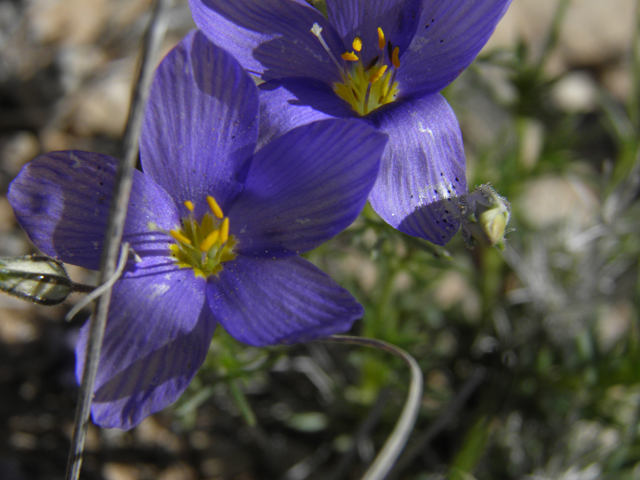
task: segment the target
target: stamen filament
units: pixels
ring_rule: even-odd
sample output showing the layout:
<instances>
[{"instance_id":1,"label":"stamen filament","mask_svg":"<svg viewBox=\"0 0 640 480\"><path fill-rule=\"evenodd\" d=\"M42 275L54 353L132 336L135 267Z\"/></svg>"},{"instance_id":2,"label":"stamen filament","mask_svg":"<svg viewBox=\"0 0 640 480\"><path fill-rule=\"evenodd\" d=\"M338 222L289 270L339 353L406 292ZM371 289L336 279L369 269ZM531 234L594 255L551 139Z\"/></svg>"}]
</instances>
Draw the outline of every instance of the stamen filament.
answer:
<instances>
[{"instance_id":1,"label":"stamen filament","mask_svg":"<svg viewBox=\"0 0 640 480\"><path fill-rule=\"evenodd\" d=\"M373 83L377 82L384 74L387 69L387 65L382 65L375 73L370 76L369 80L372 84Z\"/></svg>"},{"instance_id":2,"label":"stamen filament","mask_svg":"<svg viewBox=\"0 0 640 480\"><path fill-rule=\"evenodd\" d=\"M206 199L210 209L215 216L219 219L222 219L224 216L222 210L216 201L212 196L207 196Z\"/></svg>"},{"instance_id":3,"label":"stamen filament","mask_svg":"<svg viewBox=\"0 0 640 480\"><path fill-rule=\"evenodd\" d=\"M342 70L342 66L337 60L329 48L327 44L323 38L321 34L322 30L318 23L314 23L310 31L317 37L321 44L327 52L332 60L339 70Z\"/></svg>"},{"instance_id":4,"label":"stamen filament","mask_svg":"<svg viewBox=\"0 0 640 480\"><path fill-rule=\"evenodd\" d=\"M365 115L369 113L369 100L371 88L372 83L370 82L367 86L365 97L363 104L363 115Z\"/></svg>"}]
</instances>

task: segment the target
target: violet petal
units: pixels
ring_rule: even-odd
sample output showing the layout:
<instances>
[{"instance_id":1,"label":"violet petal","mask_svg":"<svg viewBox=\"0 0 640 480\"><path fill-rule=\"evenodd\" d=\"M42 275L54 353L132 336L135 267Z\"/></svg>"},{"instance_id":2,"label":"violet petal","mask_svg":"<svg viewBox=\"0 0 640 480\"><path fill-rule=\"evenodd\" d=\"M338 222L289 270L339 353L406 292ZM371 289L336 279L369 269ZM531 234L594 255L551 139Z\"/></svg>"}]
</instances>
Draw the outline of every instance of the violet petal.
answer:
<instances>
[{"instance_id":1,"label":"violet petal","mask_svg":"<svg viewBox=\"0 0 640 480\"><path fill-rule=\"evenodd\" d=\"M308 341L349 330L354 322L362 316L363 308L346 290L336 284L331 278L309 262L299 257L276 260L269 259L257 260L239 257L235 260L227 263L219 276L210 278L207 293L208 302L215 317L234 338L249 345L260 346Z\"/></svg>"},{"instance_id":2,"label":"violet petal","mask_svg":"<svg viewBox=\"0 0 640 480\"><path fill-rule=\"evenodd\" d=\"M465 158L460 129L456 117L445 99L439 94L400 103L396 107L381 109L371 119L381 130L389 133L389 142L382 159L379 176L370 195L371 205L388 224L407 234L423 238L439 245L445 245L458 230L457 197L466 193Z\"/></svg>"}]
</instances>

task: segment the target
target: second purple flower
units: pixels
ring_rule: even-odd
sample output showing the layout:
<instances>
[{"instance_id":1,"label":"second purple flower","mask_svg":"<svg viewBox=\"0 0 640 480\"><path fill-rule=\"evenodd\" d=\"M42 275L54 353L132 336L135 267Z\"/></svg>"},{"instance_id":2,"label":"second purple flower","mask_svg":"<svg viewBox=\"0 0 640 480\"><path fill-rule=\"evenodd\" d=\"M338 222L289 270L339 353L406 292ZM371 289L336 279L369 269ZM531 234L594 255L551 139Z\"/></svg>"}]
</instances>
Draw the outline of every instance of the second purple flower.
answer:
<instances>
[{"instance_id":1,"label":"second purple flower","mask_svg":"<svg viewBox=\"0 0 640 480\"><path fill-rule=\"evenodd\" d=\"M511 0L326 0L328 18L302 0L189 0L196 25L212 40L235 55L243 66L266 81L261 87L262 129L276 135L299 125L323 118L360 118L389 135L389 142L382 158L380 173L369 199L374 209L387 223L401 231L443 245L457 232L459 224L458 197L467 193L464 152L459 125L453 112L440 92L468 66L484 45L508 7Z\"/></svg>"}]
</instances>

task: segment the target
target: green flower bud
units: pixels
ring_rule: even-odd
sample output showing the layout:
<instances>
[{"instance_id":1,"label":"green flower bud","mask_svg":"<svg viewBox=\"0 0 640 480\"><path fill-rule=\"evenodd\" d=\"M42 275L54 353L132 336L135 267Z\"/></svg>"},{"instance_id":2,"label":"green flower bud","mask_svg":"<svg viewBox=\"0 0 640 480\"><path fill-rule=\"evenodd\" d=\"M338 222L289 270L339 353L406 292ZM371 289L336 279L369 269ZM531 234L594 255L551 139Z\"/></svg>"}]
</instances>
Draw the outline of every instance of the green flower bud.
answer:
<instances>
[{"instance_id":1,"label":"green flower bud","mask_svg":"<svg viewBox=\"0 0 640 480\"><path fill-rule=\"evenodd\" d=\"M33 255L17 257L0 258L0 290L24 300L43 305L56 305L62 303L74 289L74 285L63 266L60 262L50 257Z\"/></svg>"},{"instance_id":2,"label":"green flower bud","mask_svg":"<svg viewBox=\"0 0 640 480\"><path fill-rule=\"evenodd\" d=\"M464 196L461 200L461 226L463 237L467 246L472 247L479 243L486 246L496 246L503 250L505 246L505 241L504 237L510 217L510 203L496 192L489 184L479 186L473 193Z\"/></svg>"}]
</instances>

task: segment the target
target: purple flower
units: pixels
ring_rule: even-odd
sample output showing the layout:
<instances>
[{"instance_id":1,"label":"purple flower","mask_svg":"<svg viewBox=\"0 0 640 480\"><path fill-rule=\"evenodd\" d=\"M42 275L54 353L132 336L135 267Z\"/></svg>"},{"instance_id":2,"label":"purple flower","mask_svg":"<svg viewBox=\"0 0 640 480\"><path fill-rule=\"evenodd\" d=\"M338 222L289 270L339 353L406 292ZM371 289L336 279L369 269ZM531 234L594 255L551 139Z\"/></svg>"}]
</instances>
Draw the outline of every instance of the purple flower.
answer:
<instances>
[{"instance_id":1,"label":"purple flower","mask_svg":"<svg viewBox=\"0 0 640 480\"><path fill-rule=\"evenodd\" d=\"M261 86L262 128L267 134L279 134L297 125L327 117L362 117L373 126L389 134L389 141L381 162L380 174L369 198L373 207L386 222L401 231L443 245L455 234L459 227L457 202L449 200L466 193L465 162L459 125L449 105L438 92L456 78L472 61L486 42L511 0L326 0L328 18L302 0L190 0L193 17L199 28L217 44L231 52L243 66L267 82Z\"/></svg>"},{"instance_id":2,"label":"purple flower","mask_svg":"<svg viewBox=\"0 0 640 480\"><path fill-rule=\"evenodd\" d=\"M360 212L377 175L387 136L353 119L320 121L292 130L268 143L254 153L258 138L258 92L253 80L228 53L211 44L201 33L190 33L162 62L154 80L141 138L141 160L144 173L136 171L124 235L142 261L130 262L124 275L114 286L92 411L95 423L107 427L130 428L178 398L203 362L217 322L239 341L258 346L305 341L348 330L363 313L361 305L345 290L298 254L314 248L346 228ZM65 262L97 270L116 170L116 160L106 155L67 150L40 156L27 165L10 186L9 199L19 221L40 250ZM81 378L88 331L85 324L77 348L77 378Z\"/></svg>"}]
</instances>

